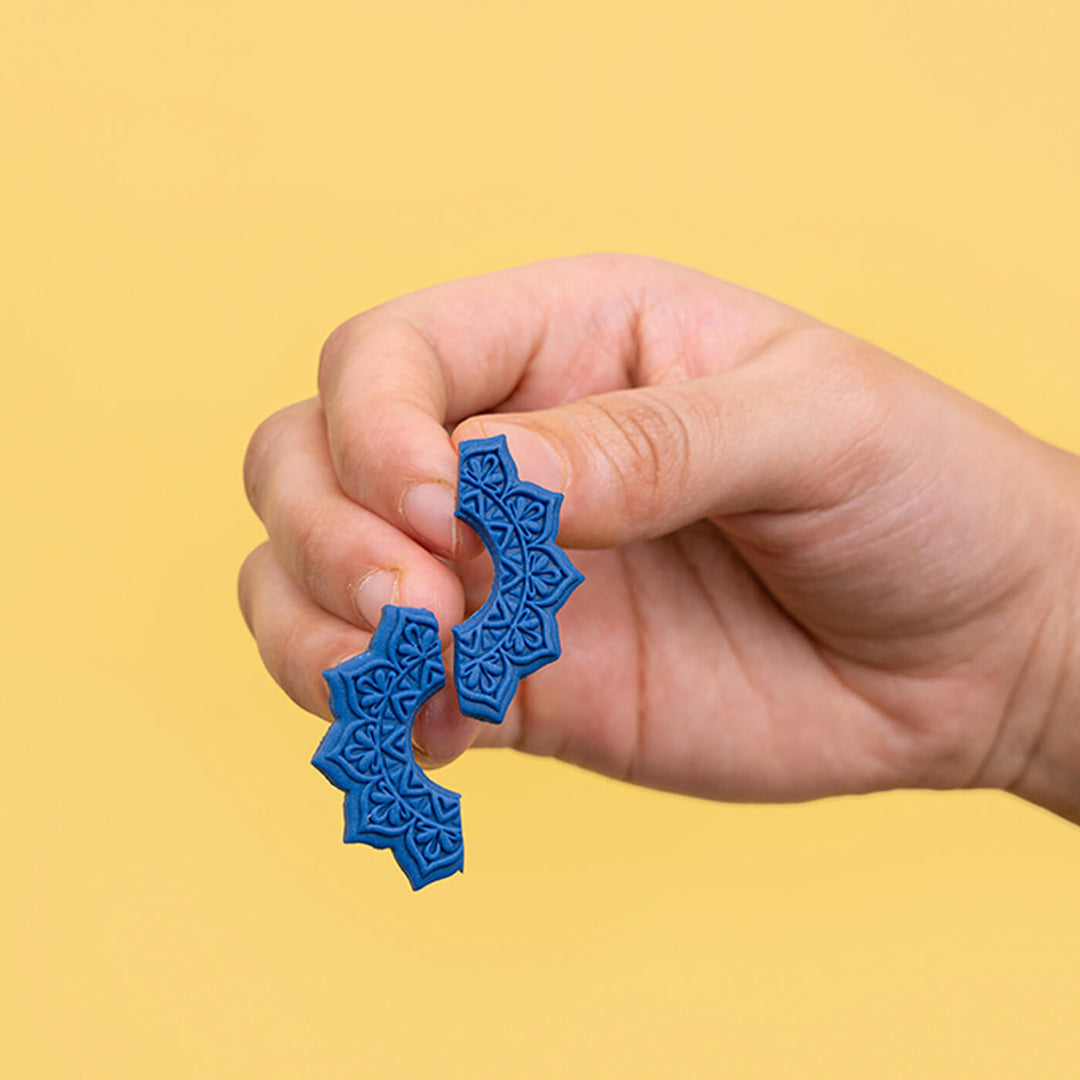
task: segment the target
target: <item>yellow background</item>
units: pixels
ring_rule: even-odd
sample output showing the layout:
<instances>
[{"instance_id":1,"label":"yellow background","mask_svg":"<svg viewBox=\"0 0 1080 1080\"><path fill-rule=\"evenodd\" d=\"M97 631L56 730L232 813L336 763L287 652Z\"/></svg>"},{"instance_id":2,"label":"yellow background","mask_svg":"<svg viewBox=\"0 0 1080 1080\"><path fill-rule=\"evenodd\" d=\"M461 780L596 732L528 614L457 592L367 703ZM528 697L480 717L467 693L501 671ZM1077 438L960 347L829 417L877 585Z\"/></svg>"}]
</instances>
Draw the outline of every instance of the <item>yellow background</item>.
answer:
<instances>
[{"instance_id":1,"label":"yellow background","mask_svg":"<svg viewBox=\"0 0 1080 1080\"><path fill-rule=\"evenodd\" d=\"M414 896L388 854L341 845L341 797L307 764L324 726L291 705L263 673L234 604L235 569L261 532L243 501L239 466L248 434L267 412L313 391L317 348L347 315L426 283L554 255L613 248L665 256L763 290L883 344L1056 441L1080 450L1077 308L1080 162L1075 3L799 0L281 3L207 0L174 4L5 0L0 5L0 322L2 493L0 632L0 1073L11 1078L246 1077L1075 1077L1080 1070L1080 830L1003 795L906 793L783 808L714 805L630 789L545 761L479 751L441 775L464 796L469 872Z\"/></svg>"}]
</instances>

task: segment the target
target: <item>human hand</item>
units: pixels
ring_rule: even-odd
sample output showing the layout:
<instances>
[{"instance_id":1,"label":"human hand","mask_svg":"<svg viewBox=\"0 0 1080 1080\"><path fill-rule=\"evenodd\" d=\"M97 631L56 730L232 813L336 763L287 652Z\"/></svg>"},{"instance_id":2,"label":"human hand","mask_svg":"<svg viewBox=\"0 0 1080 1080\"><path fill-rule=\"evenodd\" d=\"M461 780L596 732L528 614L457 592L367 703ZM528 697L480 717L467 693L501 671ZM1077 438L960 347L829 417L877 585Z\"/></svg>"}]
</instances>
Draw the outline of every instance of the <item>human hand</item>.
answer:
<instances>
[{"instance_id":1,"label":"human hand","mask_svg":"<svg viewBox=\"0 0 1080 1080\"><path fill-rule=\"evenodd\" d=\"M729 800L791 800L900 787L1004 786L1080 821L1080 517L1078 460L1027 435L999 416L889 355L767 298L680 267L641 258L608 256L562 260L444 285L393 301L348 321L328 339L319 367L319 397L276 413L254 434L244 467L248 494L271 539L250 555L240 575L241 604L269 671L301 706L329 718L321 671L364 649L384 602L428 607L444 633L484 602L491 576L474 534L452 519L457 440L505 433L522 477L565 493L560 540L587 578L560 615L563 658L525 681L500 727L462 718L449 689L428 704L416 721L416 741L430 763L449 761L471 744L514 746L650 786Z\"/></svg>"}]
</instances>

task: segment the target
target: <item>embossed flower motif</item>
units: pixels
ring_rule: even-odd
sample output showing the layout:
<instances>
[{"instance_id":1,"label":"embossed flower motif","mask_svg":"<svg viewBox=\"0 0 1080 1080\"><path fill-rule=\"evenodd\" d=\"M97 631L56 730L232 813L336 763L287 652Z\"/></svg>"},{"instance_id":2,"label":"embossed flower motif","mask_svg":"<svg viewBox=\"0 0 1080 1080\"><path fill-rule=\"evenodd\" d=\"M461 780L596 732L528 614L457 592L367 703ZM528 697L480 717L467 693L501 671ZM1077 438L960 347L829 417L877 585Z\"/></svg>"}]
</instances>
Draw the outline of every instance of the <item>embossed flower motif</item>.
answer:
<instances>
[{"instance_id":1,"label":"embossed flower motif","mask_svg":"<svg viewBox=\"0 0 1080 1080\"><path fill-rule=\"evenodd\" d=\"M425 688L437 677L442 677L442 666L441 651L438 635L429 627L408 622L404 628L396 650L399 658L406 667L406 674L411 684L421 689Z\"/></svg>"},{"instance_id":2,"label":"embossed flower motif","mask_svg":"<svg viewBox=\"0 0 1080 1080\"><path fill-rule=\"evenodd\" d=\"M465 661L462 666L462 674L468 687L485 694L495 693L507 674L506 662L500 650L494 648L481 654L478 658Z\"/></svg>"},{"instance_id":3,"label":"embossed flower motif","mask_svg":"<svg viewBox=\"0 0 1080 1080\"><path fill-rule=\"evenodd\" d=\"M408 807L386 778L382 778L375 783L368 790L369 807L366 826L399 832L408 827L409 821Z\"/></svg>"},{"instance_id":4,"label":"embossed flower motif","mask_svg":"<svg viewBox=\"0 0 1080 1080\"><path fill-rule=\"evenodd\" d=\"M418 707L445 682L435 618L428 610L391 607L384 609L384 617L366 652L324 673L330 690L330 704L335 720L311 760L330 782L345 791L346 841L390 848L415 889L462 869L463 859L459 796L433 782L418 767L412 755L409 734Z\"/></svg>"},{"instance_id":5,"label":"embossed flower motif","mask_svg":"<svg viewBox=\"0 0 1080 1080\"><path fill-rule=\"evenodd\" d=\"M362 709L376 717L381 715L387 710L391 696L395 689L396 673L389 665L371 666L363 675L355 676L354 681L356 695Z\"/></svg>"},{"instance_id":6,"label":"embossed flower motif","mask_svg":"<svg viewBox=\"0 0 1080 1080\"><path fill-rule=\"evenodd\" d=\"M373 776L380 766L380 757L375 725L371 724L358 724L353 727L348 738L337 752L343 762L353 774L360 776Z\"/></svg>"},{"instance_id":7,"label":"embossed flower motif","mask_svg":"<svg viewBox=\"0 0 1080 1080\"><path fill-rule=\"evenodd\" d=\"M544 647L542 620L536 609L527 606L522 609L506 638L514 657L526 660Z\"/></svg>"},{"instance_id":8,"label":"embossed flower motif","mask_svg":"<svg viewBox=\"0 0 1080 1080\"><path fill-rule=\"evenodd\" d=\"M580 576L572 566L567 566L568 561L561 552L541 549L535 549L529 552L529 595L541 606L561 605L578 582Z\"/></svg>"},{"instance_id":9,"label":"embossed flower motif","mask_svg":"<svg viewBox=\"0 0 1080 1080\"><path fill-rule=\"evenodd\" d=\"M431 860L435 860L452 852L455 846L456 838L452 831L424 824L418 825L415 831L415 838L417 846L425 857Z\"/></svg>"},{"instance_id":10,"label":"embossed flower motif","mask_svg":"<svg viewBox=\"0 0 1080 1080\"><path fill-rule=\"evenodd\" d=\"M548 506L544 501L526 493L518 493L507 500L508 507L518 528L530 542L540 542L545 538L546 532Z\"/></svg>"},{"instance_id":11,"label":"embossed flower motif","mask_svg":"<svg viewBox=\"0 0 1080 1080\"><path fill-rule=\"evenodd\" d=\"M461 476L476 487L498 494L506 487L507 472L498 454L493 452L475 454L463 461L461 468Z\"/></svg>"},{"instance_id":12,"label":"embossed flower motif","mask_svg":"<svg viewBox=\"0 0 1080 1080\"><path fill-rule=\"evenodd\" d=\"M520 480L503 436L465 442L460 445L459 498L457 516L476 529L495 562L495 587L483 607L455 629L455 678L462 710L469 716L500 723L520 679L560 656L560 648L555 614L583 578L556 543L561 495Z\"/></svg>"}]
</instances>

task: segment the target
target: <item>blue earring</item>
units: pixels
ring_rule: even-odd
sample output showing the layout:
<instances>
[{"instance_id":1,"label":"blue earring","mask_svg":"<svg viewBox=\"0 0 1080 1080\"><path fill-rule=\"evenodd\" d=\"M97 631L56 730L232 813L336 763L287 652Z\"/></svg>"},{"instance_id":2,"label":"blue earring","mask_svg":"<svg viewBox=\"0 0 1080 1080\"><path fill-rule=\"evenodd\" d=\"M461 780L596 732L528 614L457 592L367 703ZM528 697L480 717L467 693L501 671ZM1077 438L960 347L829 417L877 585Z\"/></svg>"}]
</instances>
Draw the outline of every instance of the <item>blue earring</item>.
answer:
<instances>
[{"instance_id":1,"label":"blue earring","mask_svg":"<svg viewBox=\"0 0 1080 1080\"><path fill-rule=\"evenodd\" d=\"M433 783L415 762L410 734L419 708L446 684L436 619L429 610L387 605L367 651L323 673L329 687L333 721L311 761L345 796L345 840L390 849L415 890L463 869L464 855L459 795ZM463 714L500 724L520 681L562 654L555 615L583 578L556 543L562 495L520 480L504 436L462 442L460 452L457 517L476 529L494 561L494 583L486 604L455 629L454 678Z\"/></svg>"},{"instance_id":2,"label":"blue earring","mask_svg":"<svg viewBox=\"0 0 1080 1080\"><path fill-rule=\"evenodd\" d=\"M390 848L415 890L463 869L463 841L459 806L460 796L433 782L416 764L411 743L412 725L420 706L446 684L436 619L428 610L387 605L367 651L323 673L330 689L330 708L335 718L311 761L333 785L345 791L345 842L363 842L377 848Z\"/></svg>"},{"instance_id":3,"label":"blue earring","mask_svg":"<svg viewBox=\"0 0 1080 1080\"><path fill-rule=\"evenodd\" d=\"M454 677L462 713L491 723L501 723L520 680L561 656L556 613L584 578L556 543L562 495L520 479L504 435L461 442L457 515L477 532L490 553L494 564L494 582L486 603L454 630Z\"/></svg>"}]
</instances>

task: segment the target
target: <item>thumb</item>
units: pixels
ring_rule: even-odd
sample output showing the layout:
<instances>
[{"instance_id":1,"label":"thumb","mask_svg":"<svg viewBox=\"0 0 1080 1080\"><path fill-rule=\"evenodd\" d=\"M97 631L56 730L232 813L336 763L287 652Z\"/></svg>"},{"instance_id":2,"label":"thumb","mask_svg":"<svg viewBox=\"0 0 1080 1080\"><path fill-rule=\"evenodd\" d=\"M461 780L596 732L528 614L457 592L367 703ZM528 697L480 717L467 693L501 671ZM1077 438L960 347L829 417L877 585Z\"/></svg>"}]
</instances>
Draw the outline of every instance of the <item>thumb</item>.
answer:
<instances>
[{"instance_id":1,"label":"thumb","mask_svg":"<svg viewBox=\"0 0 1080 1080\"><path fill-rule=\"evenodd\" d=\"M881 441L882 380L873 359L825 361L778 350L733 370L694 380L610 392L542 411L486 415L465 420L454 433L454 441L504 434L522 478L564 493L559 539L567 547L606 547L661 536L701 519L759 511L790 511L830 506L851 495L881 461L874 444Z\"/></svg>"}]
</instances>

